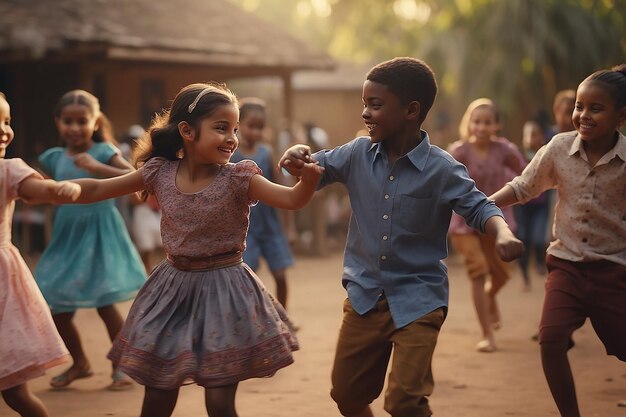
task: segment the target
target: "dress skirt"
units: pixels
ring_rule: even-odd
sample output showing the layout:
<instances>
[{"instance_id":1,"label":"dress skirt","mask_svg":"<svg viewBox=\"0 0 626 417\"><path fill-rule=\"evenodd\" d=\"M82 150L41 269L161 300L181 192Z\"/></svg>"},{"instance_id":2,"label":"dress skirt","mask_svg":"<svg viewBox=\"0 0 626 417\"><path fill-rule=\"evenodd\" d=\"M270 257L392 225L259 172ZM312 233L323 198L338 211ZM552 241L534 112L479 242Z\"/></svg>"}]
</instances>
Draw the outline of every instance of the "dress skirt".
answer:
<instances>
[{"instance_id":1,"label":"dress skirt","mask_svg":"<svg viewBox=\"0 0 626 417\"><path fill-rule=\"evenodd\" d=\"M138 253L131 240L121 215L114 204L114 200L107 200L103 202L87 205L65 205L57 208L53 225L53 237L40 259L34 271L35 278L53 314L74 311L80 308L97 308L132 299L146 280L145 269Z\"/></svg>"},{"instance_id":2,"label":"dress skirt","mask_svg":"<svg viewBox=\"0 0 626 417\"><path fill-rule=\"evenodd\" d=\"M29 380L43 375L47 369L69 360L69 354L57 331L48 307L28 267L15 246L9 243L0 245L0 391L25 383Z\"/></svg>"},{"instance_id":3,"label":"dress skirt","mask_svg":"<svg viewBox=\"0 0 626 417\"><path fill-rule=\"evenodd\" d=\"M249 378L271 376L278 370L294 362L291 353L299 348L294 329L281 305L272 297L252 270L243 263L212 270L186 271L178 269L166 260L157 266L137 296L130 310L124 327L116 339L108 356L118 368L142 385L163 390L175 389L185 384L194 383L207 388L230 385Z\"/></svg>"}]
</instances>

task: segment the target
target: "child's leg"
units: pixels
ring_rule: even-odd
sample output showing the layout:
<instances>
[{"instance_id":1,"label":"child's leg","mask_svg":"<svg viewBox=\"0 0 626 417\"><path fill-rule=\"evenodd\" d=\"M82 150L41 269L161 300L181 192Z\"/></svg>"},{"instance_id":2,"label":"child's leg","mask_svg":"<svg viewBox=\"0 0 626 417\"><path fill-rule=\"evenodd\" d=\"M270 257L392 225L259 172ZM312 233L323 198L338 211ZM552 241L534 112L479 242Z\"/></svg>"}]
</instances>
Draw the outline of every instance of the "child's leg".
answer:
<instances>
[{"instance_id":1,"label":"child's leg","mask_svg":"<svg viewBox=\"0 0 626 417\"><path fill-rule=\"evenodd\" d=\"M89 377L93 374L91 370L90 364L83 350L81 340L77 329L73 322L74 312L61 313L53 314L53 319L59 333L72 357L73 363L67 370L53 378L50 383L54 388L59 388L67 386L76 379Z\"/></svg>"},{"instance_id":2,"label":"child's leg","mask_svg":"<svg viewBox=\"0 0 626 417\"><path fill-rule=\"evenodd\" d=\"M389 377L389 383L385 399L385 409L390 415L398 417L430 417L432 413L428 403L428 397L433 393L434 383L431 365L434 351L440 329L444 321L444 308L439 308L404 327L395 331L391 339L393 343L393 360Z\"/></svg>"},{"instance_id":3,"label":"child's leg","mask_svg":"<svg viewBox=\"0 0 626 417\"><path fill-rule=\"evenodd\" d=\"M97 310L100 317L103 321L107 329L108 335L112 343L118 334L121 330L124 324L124 320L122 316L114 305L109 305L107 306L99 307Z\"/></svg>"},{"instance_id":4,"label":"child's leg","mask_svg":"<svg viewBox=\"0 0 626 417\"><path fill-rule=\"evenodd\" d=\"M332 383L331 396L336 403L342 415L348 417L372 417L369 404L379 396L383 388L386 371L392 348L390 337L395 329L386 299L380 300L372 310L362 316L354 311L348 299L343 304L343 320L339 335L331 377Z\"/></svg>"},{"instance_id":5,"label":"child's leg","mask_svg":"<svg viewBox=\"0 0 626 417\"><path fill-rule=\"evenodd\" d=\"M171 390L164 390L148 387L146 386L140 417L170 417L173 412L177 401L179 390L178 388Z\"/></svg>"},{"instance_id":6,"label":"child's leg","mask_svg":"<svg viewBox=\"0 0 626 417\"><path fill-rule=\"evenodd\" d=\"M509 265L500 258L496 252L495 247L495 238L488 235L480 235L481 246L489 269L491 279L488 283L486 288L489 298L489 303L490 313L493 325L496 329L501 327L501 317L496 298L496 296L510 278Z\"/></svg>"},{"instance_id":7,"label":"child's leg","mask_svg":"<svg viewBox=\"0 0 626 417\"><path fill-rule=\"evenodd\" d=\"M32 394L28 388L27 384L22 384L2 391L2 395L7 405L22 417L48 417L47 410L39 398Z\"/></svg>"},{"instance_id":8,"label":"child's leg","mask_svg":"<svg viewBox=\"0 0 626 417\"><path fill-rule=\"evenodd\" d=\"M572 264L549 255L548 260L549 275L546 284L546 291L540 327L539 340L541 347L541 356L544 373L551 392L561 416L566 417L580 417L573 376L567 355L570 345L571 336L574 330L582 326L587 316L585 298L585 279L580 277Z\"/></svg>"},{"instance_id":9,"label":"child's leg","mask_svg":"<svg viewBox=\"0 0 626 417\"><path fill-rule=\"evenodd\" d=\"M287 284L286 269L276 270L271 272L276 283L276 297L278 302L287 310L287 299L288 291Z\"/></svg>"},{"instance_id":10,"label":"child's leg","mask_svg":"<svg viewBox=\"0 0 626 417\"><path fill-rule=\"evenodd\" d=\"M106 306L100 307L97 310L99 315L105 324L111 342L113 342L121 330L124 324L124 320L122 316L114 305L110 305ZM112 376L113 382L107 388L113 391L120 391L131 388L133 385L132 379L122 372L115 369L113 364L113 371Z\"/></svg>"},{"instance_id":11,"label":"child's leg","mask_svg":"<svg viewBox=\"0 0 626 417\"><path fill-rule=\"evenodd\" d=\"M471 282L471 293L477 316L482 332L482 340L477 344L476 349L481 352L492 352L496 350L495 341L492 324L493 320L490 311L490 301L487 292L487 278L489 271L489 267L481 246L481 241L477 234L460 234L450 236L451 241L457 251L463 256L466 269Z\"/></svg>"},{"instance_id":12,"label":"child's leg","mask_svg":"<svg viewBox=\"0 0 626 417\"><path fill-rule=\"evenodd\" d=\"M235 397L238 384L232 384L234 385L212 388L205 388L205 401L207 412L210 417L238 417L235 408Z\"/></svg>"}]
</instances>

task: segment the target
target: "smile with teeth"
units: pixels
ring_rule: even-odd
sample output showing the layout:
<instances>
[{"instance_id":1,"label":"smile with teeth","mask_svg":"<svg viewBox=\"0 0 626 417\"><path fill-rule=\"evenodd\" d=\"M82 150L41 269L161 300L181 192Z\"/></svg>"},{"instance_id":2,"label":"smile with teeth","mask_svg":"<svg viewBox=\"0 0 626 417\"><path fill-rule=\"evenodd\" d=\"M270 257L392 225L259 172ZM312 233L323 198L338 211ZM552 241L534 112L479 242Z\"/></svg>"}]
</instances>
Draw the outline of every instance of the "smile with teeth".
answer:
<instances>
[{"instance_id":1,"label":"smile with teeth","mask_svg":"<svg viewBox=\"0 0 626 417\"><path fill-rule=\"evenodd\" d=\"M233 153L233 149L232 148L228 148L220 147L218 148L221 152L230 153L228 154Z\"/></svg>"},{"instance_id":2,"label":"smile with teeth","mask_svg":"<svg viewBox=\"0 0 626 417\"><path fill-rule=\"evenodd\" d=\"M371 130L373 129L378 125L374 123L369 123L365 122L365 125L368 130Z\"/></svg>"}]
</instances>

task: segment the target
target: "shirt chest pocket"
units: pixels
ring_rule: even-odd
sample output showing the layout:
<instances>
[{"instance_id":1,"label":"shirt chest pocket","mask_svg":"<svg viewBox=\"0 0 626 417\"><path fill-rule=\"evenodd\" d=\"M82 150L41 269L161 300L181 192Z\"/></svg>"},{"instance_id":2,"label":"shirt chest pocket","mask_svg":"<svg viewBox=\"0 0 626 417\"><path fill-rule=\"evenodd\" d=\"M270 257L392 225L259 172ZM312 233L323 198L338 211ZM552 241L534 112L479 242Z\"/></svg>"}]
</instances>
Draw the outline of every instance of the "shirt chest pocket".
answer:
<instances>
[{"instance_id":1,"label":"shirt chest pocket","mask_svg":"<svg viewBox=\"0 0 626 417\"><path fill-rule=\"evenodd\" d=\"M423 198L419 198L407 195L401 196L398 216L396 218L398 225L405 230L414 233L422 233L428 230L432 227L435 220L433 213L434 209L432 197Z\"/></svg>"}]
</instances>

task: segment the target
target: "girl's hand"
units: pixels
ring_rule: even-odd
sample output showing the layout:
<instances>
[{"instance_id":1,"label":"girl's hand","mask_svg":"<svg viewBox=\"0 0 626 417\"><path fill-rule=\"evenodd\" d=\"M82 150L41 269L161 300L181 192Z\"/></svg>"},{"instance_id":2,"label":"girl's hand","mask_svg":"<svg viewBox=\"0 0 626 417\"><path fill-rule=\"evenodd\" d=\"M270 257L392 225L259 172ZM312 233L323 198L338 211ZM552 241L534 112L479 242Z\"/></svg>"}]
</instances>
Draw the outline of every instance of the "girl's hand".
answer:
<instances>
[{"instance_id":1,"label":"girl's hand","mask_svg":"<svg viewBox=\"0 0 626 417\"><path fill-rule=\"evenodd\" d=\"M60 181L57 188L56 193L57 196L65 198L69 198L72 201L76 201L81 193L81 186L75 183L67 181Z\"/></svg>"},{"instance_id":2,"label":"girl's hand","mask_svg":"<svg viewBox=\"0 0 626 417\"><path fill-rule=\"evenodd\" d=\"M496 237L495 249L502 260L506 262L510 262L520 257L524 250L524 243L517 239L514 235L508 228L500 230Z\"/></svg>"},{"instance_id":3,"label":"girl's hand","mask_svg":"<svg viewBox=\"0 0 626 417\"><path fill-rule=\"evenodd\" d=\"M310 146L300 144L299 145L295 145L286 150L284 154L281 158L278 164L279 168L284 168L292 175L298 177L302 176L305 163L312 162Z\"/></svg>"},{"instance_id":4,"label":"girl's hand","mask_svg":"<svg viewBox=\"0 0 626 417\"><path fill-rule=\"evenodd\" d=\"M74 164L78 167L86 170L90 172L96 171L100 164L98 161L89 154L85 152L79 153L74 156Z\"/></svg>"}]
</instances>

